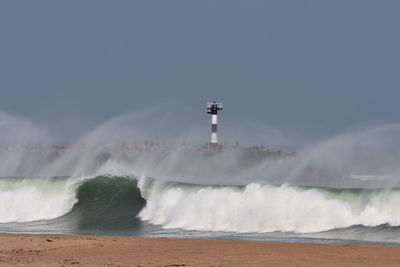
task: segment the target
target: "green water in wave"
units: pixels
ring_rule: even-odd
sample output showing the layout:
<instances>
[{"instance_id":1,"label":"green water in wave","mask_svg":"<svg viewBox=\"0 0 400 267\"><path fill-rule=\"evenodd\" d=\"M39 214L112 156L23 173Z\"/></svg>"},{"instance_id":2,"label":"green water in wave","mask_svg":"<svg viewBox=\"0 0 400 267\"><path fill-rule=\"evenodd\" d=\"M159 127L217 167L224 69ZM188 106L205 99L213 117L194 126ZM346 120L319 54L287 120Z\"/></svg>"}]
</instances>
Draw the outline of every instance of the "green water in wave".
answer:
<instances>
[{"instance_id":1,"label":"green water in wave","mask_svg":"<svg viewBox=\"0 0 400 267\"><path fill-rule=\"evenodd\" d=\"M75 220L77 228L81 230L91 230L95 231L102 230L118 230L122 231L129 230L133 230L140 226L140 221L136 216L145 204L145 200L141 197L140 190L138 189L136 180L123 177L115 177L113 178L102 176L84 182L78 187L77 194L78 202L70 213L64 216L64 220Z\"/></svg>"}]
</instances>

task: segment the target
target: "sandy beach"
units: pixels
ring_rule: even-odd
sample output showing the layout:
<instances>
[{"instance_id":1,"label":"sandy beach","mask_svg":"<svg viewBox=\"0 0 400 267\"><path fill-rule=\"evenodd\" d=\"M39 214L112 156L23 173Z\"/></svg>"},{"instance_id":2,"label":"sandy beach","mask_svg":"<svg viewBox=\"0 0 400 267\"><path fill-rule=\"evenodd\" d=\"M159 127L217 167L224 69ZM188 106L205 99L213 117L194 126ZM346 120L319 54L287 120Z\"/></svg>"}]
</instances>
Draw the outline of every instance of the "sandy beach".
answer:
<instances>
[{"instance_id":1,"label":"sandy beach","mask_svg":"<svg viewBox=\"0 0 400 267\"><path fill-rule=\"evenodd\" d=\"M48 234L33 235L28 234L0 234L0 266L26 265L37 266L188 266L339 266L398 266L400 262L400 246L384 246L333 244L316 244L234 241L154 238L103 236L64 235Z\"/></svg>"}]
</instances>

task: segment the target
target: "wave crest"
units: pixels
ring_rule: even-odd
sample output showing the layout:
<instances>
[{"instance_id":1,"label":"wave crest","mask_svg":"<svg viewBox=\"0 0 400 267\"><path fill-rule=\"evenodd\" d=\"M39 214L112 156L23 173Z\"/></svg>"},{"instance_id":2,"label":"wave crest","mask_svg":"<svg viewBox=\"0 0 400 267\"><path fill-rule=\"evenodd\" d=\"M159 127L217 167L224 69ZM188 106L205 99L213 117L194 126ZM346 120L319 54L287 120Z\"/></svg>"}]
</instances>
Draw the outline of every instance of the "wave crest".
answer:
<instances>
[{"instance_id":1,"label":"wave crest","mask_svg":"<svg viewBox=\"0 0 400 267\"><path fill-rule=\"evenodd\" d=\"M165 228L180 228L188 230L209 231L223 231L243 233L256 232L272 232L276 231L306 233L318 232L355 225L374 226L385 224L396 226L400 225L400 192L396 190L363 190L345 189L337 190L329 189L297 187L285 185L277 186L250 184L244 187L211 187L166 186L161 184L153 186L146 200L147 204L139 214L140 218L151 223L161 225Z\"/></svg>"},{"instance_id":2,"label":"wave crest","mask_svg":"<svg viewBox=\"0 0 400 267\"><path fill-rule=\"evenodd\" d=\"M252 183L245 186L208 186L169 182L160 182L154 179L120 176L99 176L82 180L75 180L71 178L14 178L0 179L0 223L21 222L29 222L48 219L47 226L55 225L64 229L96 231L106 230L130 232L136 229L143 220L166 229L176 228L200 231L216 231L246 233L285 232L308 233L325 231L359 225L371 227L381 225L400 226L400 191L396 189L334 189L285 185L275 186Z\"/></svg>"}]
</instances>

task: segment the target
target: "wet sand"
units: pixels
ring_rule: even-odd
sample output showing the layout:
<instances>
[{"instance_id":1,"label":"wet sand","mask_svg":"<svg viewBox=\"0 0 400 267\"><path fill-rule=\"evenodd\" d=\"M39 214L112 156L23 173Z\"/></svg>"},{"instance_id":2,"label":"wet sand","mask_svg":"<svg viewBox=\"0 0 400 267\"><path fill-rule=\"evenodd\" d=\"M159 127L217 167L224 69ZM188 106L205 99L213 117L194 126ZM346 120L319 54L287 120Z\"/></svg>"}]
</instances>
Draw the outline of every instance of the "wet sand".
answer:
<instances>
[{"instance_id":1,"label":"wet sand","mask_svg":"<svg viewBox=\"0 0 400 267\"><path fill-rule=\"evenodd\" d=\"M400 246L380 246L336 244L314 244L292 243L233 241L153 238L102 236L63 235L43 234L39 235L19 234L0 234L0 266L30 265L35 266L169 266L321 266L400 266Z\"/></svg>"}]
</instances>

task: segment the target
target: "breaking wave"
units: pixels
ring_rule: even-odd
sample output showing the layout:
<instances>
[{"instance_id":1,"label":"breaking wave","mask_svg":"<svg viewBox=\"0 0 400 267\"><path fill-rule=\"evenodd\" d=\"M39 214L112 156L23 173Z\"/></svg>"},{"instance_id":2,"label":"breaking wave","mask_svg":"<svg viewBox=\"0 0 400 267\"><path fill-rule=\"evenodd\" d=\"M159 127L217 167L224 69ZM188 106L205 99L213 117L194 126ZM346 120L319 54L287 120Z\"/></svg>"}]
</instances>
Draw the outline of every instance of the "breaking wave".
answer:
<instances>
[{"instance_id":1,"label":"breaking wave","mask_svg":"<svg viewBox=\"0 0 400 267\"><path fill-rule=\"evenodd\" d=\"M40 221L44 224L48 223L65 224L80 229L97 230L102 229L129 230L140 225L144 221L169 229L175 228L200 231L218 231L243 233L286 232L309 233L360 225L371 227L381 225L400 226L400 189L336 189L294 186L285 184L277 186L253 183L243 186L209 186L170 182L161 182L151 178L138 178L127 176L98 176L93 178L76 180L68 177L48 178L0 178L0 224Z\"/></svg>"},{"instance_id":2,"label":"breaking wave","mask_svg":"<svg viewBox=\"0 0 400 267\"><path fill-rule=\"evenodd\" d=\"M2 178L0 181L0 223L19 222L26 222L40 220L50 220L61 216L69 212L77 201L75 190L69 184L67 180L58 178Z\"/></svg>"}]
</instances>

